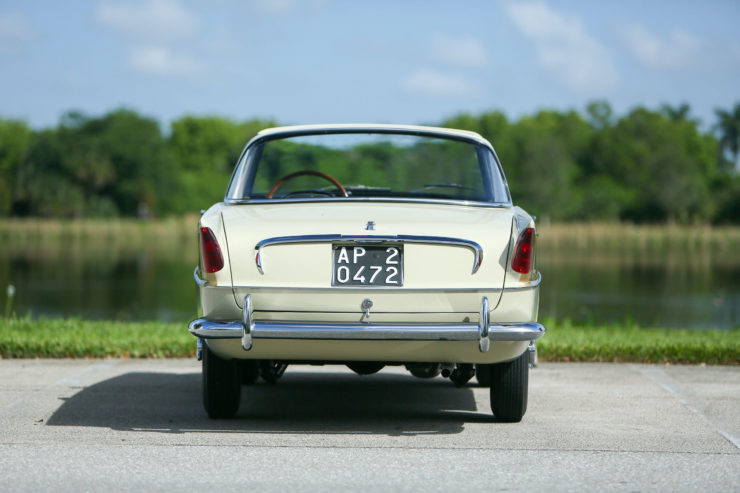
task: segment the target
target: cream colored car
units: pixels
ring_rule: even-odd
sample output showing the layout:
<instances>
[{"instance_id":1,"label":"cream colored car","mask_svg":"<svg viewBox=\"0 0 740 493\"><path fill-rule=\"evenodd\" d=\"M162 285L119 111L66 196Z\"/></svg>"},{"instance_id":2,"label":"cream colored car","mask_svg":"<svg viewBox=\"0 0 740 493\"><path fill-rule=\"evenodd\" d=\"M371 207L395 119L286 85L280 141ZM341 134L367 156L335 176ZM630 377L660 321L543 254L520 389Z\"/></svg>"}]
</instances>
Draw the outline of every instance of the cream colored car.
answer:
<instances>
[{"instance_id":1,"label":"cream colored car","mask_svg":"<svg viewBox=\"0 0 740 493\"><path fill-rule=\"evenodd\" d=\"M275 128L262 131L248 143L237 164L224 201L214 205L201 216L199 227L201 259L194 276L200 289L201 318L190 322L189 331L198 338L203 371L203 398L206 411L213 418L232 417L239 409L242 385L253 383L260 377L273 384L289 364L343 364L360 374L374 373L386 365L404 365L415 377L448 377L459 387L476 375L480 384L490 386L492 412L499 421L520 421L526 410L529 368L537 363L535 342L546 330L537 320L540 275L534 265L535 227L533 218L512 203L501 165L490 143L476 133L450 129L395 125L319 125Z\"/></svg>"}]
</instances>

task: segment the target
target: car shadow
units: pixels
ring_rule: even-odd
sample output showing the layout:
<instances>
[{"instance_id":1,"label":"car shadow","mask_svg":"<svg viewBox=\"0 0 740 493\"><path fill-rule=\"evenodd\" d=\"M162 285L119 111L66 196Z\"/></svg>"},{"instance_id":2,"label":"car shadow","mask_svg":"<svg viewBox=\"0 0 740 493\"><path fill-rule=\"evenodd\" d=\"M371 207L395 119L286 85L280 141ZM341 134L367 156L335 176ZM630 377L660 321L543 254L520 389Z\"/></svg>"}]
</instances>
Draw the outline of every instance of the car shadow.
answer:
<instances>
[{"instance_id":1,"label":"car shadow","mask_svg":"<svg viewBox=\"0 0 740 493\"><path fill-rule=\"evenodd\" d=\"M240 410L233 420L212 420L207 417L201 403L201 376L197 373L179 374L134 372L121 375L84 388L63 403L46 423L50 426L78 426L103 427L118 430L182 433L195 432L225 432L307 434L376 434L390 435L453 434L462 432L466 423L495 421L489 412L478 412L471 387L455 388L448 380L440 378L424 380L404 375L382 373L361 377L352 373L301 372L291 373L290 369L276 385L268 385L260 380L256 385L243 386Z\"/></svg>"}]
</instances>

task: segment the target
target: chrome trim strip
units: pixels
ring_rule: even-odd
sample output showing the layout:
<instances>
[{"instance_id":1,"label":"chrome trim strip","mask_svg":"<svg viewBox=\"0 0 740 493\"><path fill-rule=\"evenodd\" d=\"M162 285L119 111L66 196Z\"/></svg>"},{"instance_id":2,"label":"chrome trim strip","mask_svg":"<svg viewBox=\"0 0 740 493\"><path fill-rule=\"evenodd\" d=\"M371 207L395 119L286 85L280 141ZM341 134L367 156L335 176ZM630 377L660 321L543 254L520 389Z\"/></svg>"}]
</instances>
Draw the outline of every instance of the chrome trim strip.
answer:
<instances>
[{"instance_id":1,"label":"chrome trim strip","mask_svg":"<svg viewBox=\"0 0 740 493\"><path fill-rule=\"evenodd\" d=\"M299 203L330 202L358 202L362 203L367 202L392 203L411 203L466 206L475 207L504 208L509 208L513 206L512 202L487 202L447 199L433 199L429 198L425 199L407 198L400 197L396 198L388 197L338 197L334 198L328 197L316 197L312 198L276 199L237 199L225 198L224 202L231 205L264 204Z\"/></svg>"},{"instance_id":2,"label":"chrome trim strip","mask_svg":"<svg viewBox=\"0 0 740 493\"><path fill-rule=\"evenodd\" d=\"M537 287L541 284L542 280L542 276L541 272L537 271L537 279L533 281L529 281L528 285L521 286L517 286L505 287L503 291L519 291L531 289Z\"/></svg>"},{"instance_id":3,"label":"chrome trim strip","mask_svg":"<svg viewBox=\"0 0 740 493\"><path fill-rule=\"evenodd\" d=\"M478 339L478 331L476 325L465 324L415 325L371 324L365 323L361 324L295 323L276 323L262 324L258 323L254 330L260 338L279 339L315 339L338 340L390 340L453 341L474 341Z\"/></svg>"},{"instance_id":4,"label":"chrome trim strip","mask_svg":"<svg viewBox=\"0 0 740 493\"><path fill-rule=\"evenodd\" d=\"M439 324L422 323L412 324L351 323L287 322L251 321L250 335L252 339L313 339L336 340L404 340L427 341L481 341L481 326L475 323ZM544 335L547 330L541 324L533 322L524 323L489 324L488 341L529 341L538 339ZM205 319L197 319L189 323L189 330L193 335L207 339L242 339L245 325L240 321L213 321Z\"/></svg>"},{"instance_id":5,"label":"chrome trim strip","mask_svg":"<svg viewBox=\"0 0 740 493\"><path fill-rule=\"evenodd\" d=\"M241 338L242 327L243 325L241 321L224 321L212 320L204 318L200 318L190 322L188 328L191 334L195 336L207 339L228 339Z\"/></svg>"},{"instance_id":6,"label":"chrome trim strip","mask_svg":"<svg viewBox=\"0 0 740 493\"><path fill-rule=\"evenodd\" d=\"M380 286L378 287L349 286L340 288L343 290L349 290L361 291L370 288L375 292L416 293L430 292L441 293L455 293L459 292L472 293L497 293L502 291L502 287L447 288L410 288L405 286L401 288L391 287L389 288ZM266 285L257 286L253 285L237 285L232 287L235 290L260 291L317 291L336 292L335 286L319 287L268 286ZM538 271L538 278L530 284L523 286L518 286L504 287L503 291L522 291L532 289L538 287L542 280L542 275Z\"/></svg>"},{"instance_id":7,"label":"chrome trim strip","mask_svg":"<svg viewBox=\"0 0 740 493\"><path fill-rule=\"evenodd\" d=\"M361 244L391 242L406 243L441 244L465 247L471 250L474 255L472 274L476 273L482 263L483 255L483 249L479 244L473 241L459 238L430 236L402 235L352 235L330 234L322 234L318 235L304 235L275 237L263 239L255 245L256 254L255 261L258 270L263 275L262 251L264 247L279 244L314 243L332 242L354 244Z\"/></svg>"},{"instance_id":8,"label":"chrome trim strip","mask_svg":"<svg viewBox=\"0 0 740 493\"><path fill-rule=\"evenodd\" d=\"M542 324L535 322L525 322L523 323L494 323L489 325L489 339L492 341L531 341L539 339L546 333L546 329Z\"/></svg>"},{"instance_id":9,"label":"chrome trim strip","mask_svg":"<svg viewBox=\"0 0 740 493\"><path fill-rule=\"evenodd\" d=\"M485 292L491 292L495 293L501 291L501 287L489 288L485 287L481 288L421 288L395 287L350 286L344 287L340 287L342 291L360 291L370 289L374 292L414 293L421 292L435 292L439 293L452 292L464 292L468 293ZM248 286L234 286L234 290L263 291L288 291L292 290L299 291L317 291L336 292L337 286L317 287L300 287L278 286ZM528 287L511 288L515 290L529 289Z\"/></svg>"},{"instance_id":10,"label":"chrome trim strip","mask_svg":"<svg viewBox=\"0 0 740 493\"><path fill-rule=\"evenodd\" d=\"M200 287L203 287L211 285L209 281L201 278L200 275L200 270L199 266L196 266L193 273L196 284Z\"/></svg>"}]
</instances>

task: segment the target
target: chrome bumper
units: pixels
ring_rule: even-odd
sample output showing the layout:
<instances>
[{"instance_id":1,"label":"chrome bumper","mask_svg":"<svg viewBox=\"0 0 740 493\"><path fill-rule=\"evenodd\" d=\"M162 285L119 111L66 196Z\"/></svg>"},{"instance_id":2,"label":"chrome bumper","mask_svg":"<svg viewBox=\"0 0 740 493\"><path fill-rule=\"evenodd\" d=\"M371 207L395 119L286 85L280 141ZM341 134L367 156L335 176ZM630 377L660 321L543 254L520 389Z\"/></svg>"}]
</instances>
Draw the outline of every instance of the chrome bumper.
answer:
<instances>
[{"instance_id":1,"label":"chrome bumper","mask_svg":"<svg viewBox=\"0 0 740 493\"><path fill-rule=\"evenodd\" d=\"M334 340L403 340L426 341L478 341L479 350L484 353L488 351L491 341L535 341L547 332L544 326L535 322L511 323L489 323L489 303L486 297L482 298L480 323L416 323L396 324L374 323L333 323L299 322L255 321L253 317L253 308L250 294L244 300L242 320L219 321L200 318L190 322L189 331L195 336L206 339L241 339L244 350L251 350L254 339L311 339Z\"/></svg>"}]
</instances>

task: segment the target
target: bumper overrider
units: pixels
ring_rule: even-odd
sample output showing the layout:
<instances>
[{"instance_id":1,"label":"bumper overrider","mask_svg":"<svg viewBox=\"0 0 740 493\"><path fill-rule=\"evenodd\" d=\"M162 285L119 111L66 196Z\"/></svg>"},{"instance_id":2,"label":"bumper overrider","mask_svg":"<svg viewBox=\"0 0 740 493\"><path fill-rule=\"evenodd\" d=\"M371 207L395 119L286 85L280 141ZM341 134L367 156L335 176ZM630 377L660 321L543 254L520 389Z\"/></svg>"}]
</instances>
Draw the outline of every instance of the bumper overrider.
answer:
<instances>
[{"instance_id":1,"label":"bumper overrider","mask_svg":"<svg viewBox=\"0 0 740 493\"><path fill-rule=\"evenodd\" d=\"M489 319L490 305L487 297L482 297L479 323L406 323L400 324L360 322L355 323L341 322L306 322L260 321L254 320L251 296L247 294L244 300L241 320L213 320L202 318L191 321L188 329L194 336L205 339L240 339L244 351L250 351L258 339L360 340L439 341L477 341L480 352L485 353L489 350L491 341L528 341L533 342L543 336L546 331L544 325L534 322L506 323L491 323ZM536 351L532 343L530 352ZM536 358L536 352L532 356Z\"/></svg>"}]
</instances>

